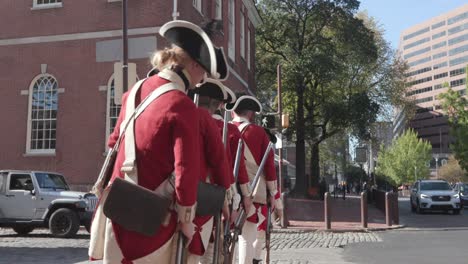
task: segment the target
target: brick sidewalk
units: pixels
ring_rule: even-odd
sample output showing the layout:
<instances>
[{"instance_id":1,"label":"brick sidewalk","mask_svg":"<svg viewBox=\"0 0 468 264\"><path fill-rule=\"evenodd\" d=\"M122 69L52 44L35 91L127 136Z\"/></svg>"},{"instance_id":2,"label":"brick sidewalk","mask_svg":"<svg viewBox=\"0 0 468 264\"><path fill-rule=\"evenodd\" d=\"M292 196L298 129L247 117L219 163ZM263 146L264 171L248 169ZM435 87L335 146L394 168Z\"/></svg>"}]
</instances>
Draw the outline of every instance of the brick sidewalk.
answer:
<instances>
[{"instance_id":1,"label":"brick sidewalk","mask_svg":"<svg viewBox=\"0 0 468 264\"><path fill-rule=\"evenodd\" d=\"M319 200L286 199L286 205L289 223L289 228L298 229L325 230L326 226L324 222L324 202ZM336 198L331 198L331 227L333 231L356 230L363 230L361 225L360 196L346 196L345 200L340 196ZM371 204L368 204L368 229L374 229L387 228L385 221L385 215Z\"/></svg>"}]
</instances>

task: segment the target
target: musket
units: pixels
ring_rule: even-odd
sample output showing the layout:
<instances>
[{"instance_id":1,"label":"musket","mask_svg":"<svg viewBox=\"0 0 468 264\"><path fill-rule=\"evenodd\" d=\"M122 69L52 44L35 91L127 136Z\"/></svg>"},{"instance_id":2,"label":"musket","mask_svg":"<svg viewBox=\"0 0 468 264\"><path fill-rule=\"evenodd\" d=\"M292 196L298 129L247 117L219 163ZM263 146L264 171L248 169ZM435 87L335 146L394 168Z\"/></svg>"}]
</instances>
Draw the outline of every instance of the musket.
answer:
<instances>
[{"instance_id":1,"label":"musket","mask_svg":"<svg viewBox=\"0 0 468 264\"><path fill-rule=\"evenodd\" d=\"M175 264L184 264L184 260L185 258L184 253L185 253L184 249L185 241L186 240L184 234L183 235L182 231L179 231L178 239L177 243L176 260Z\"/></svg>"},{"instance_id":2,"label":"musket","mask_svg":"<svg viewBox=\"0 0 468 264\"><path fill-rule=\"evenodd\" d=\"M219 214L215 216L215 228L214 247L213 260L213 264L218 264L219 260L220 246L220 239L222 223L221 222L221 213L219 213ZM222 141L225 149L227 149L227 144L228 144L227 140L228 134L228 112L229 111L225 110L224 115L223 132L222 137ZM226 227L228 232L229 232L229 219L226 219L225 233L226 235ZM232 210L232 208L230 208L230 213Z\"/></svg>"},{"instance_id":3,"label":"musket","mask_svg":"<svg viewBox=\"0 0 468 264\"><path fill-rule=\"evenodd\" d=\"M268 207L267 223L267 227L265 233L265 240L266 258L266 264L270 264L270 249L271 231L271 222L272 206L270 202L270 199L267 199ZM268 196L270 195L268 192Z\"/></svg>"},{"instance_id":4,"label":"musket","mask_svg":"<svg viewBox=\"0 0 468 264\"><path fill-rule=\"evenodd\" d=\"M244 208L241 208L239 215L235 221L234 230L229 252L230 263L234 262L233 261L235 245L238 239L239 234L240 235L247 216L247 213ZM249 190L252 196L253 191L257 186L260 181L260 178L267 159L270 152L273 147L273 144L274 143L270 142L262 158L262 159L255 176L252 182L249 186Z\"/></svg>"},{"instance_id":5,"label":"musket","mask_svg":"<svg viewBox=\"0 0 468 264\"><path fill-rule=\"evenodd\" d=\"M227 264L229 263L229 249L230 245L232 242L232 238L230 230L230 221L228 220L227 219L224 228L224 242L223 247L224 259L224 263ZM240 166L240 160L242 157L243 143L242 139L239 139L238 144L234 166L233 172L234 178L234 183L236 183L237 182L238 174ZM232 211L232 204L231 206L231 213Z\"/></svg>"},{"instance_id":6,"label":"musket","mask_svg":"<svg viewBox=\"0 0 468 264\"><path fill-rule=\"evenodd\" d=\"M200 94L196 93L194 95L194 103L196 106L197 108L199 105L199 95Z\"/></svg>"}]
</instances>

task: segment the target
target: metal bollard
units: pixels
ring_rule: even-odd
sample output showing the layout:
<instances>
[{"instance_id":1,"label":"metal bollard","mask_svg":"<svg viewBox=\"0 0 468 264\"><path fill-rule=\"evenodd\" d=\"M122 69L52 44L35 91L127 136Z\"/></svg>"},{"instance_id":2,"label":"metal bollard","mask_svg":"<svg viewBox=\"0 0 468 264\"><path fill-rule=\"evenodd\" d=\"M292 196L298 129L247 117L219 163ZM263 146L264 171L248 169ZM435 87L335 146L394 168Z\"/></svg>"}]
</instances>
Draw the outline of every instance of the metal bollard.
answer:
<instances>
[{"instance_id":1,"label":"metal bollard","mask_svg":"<svg viewBox=\"0 0 468 264\"><path fill-rule=\"evenodd\" d=\"M392 207L391 200L391 194L388 192L386 192L385 195L385 206L386 224L388 226L392 226L392 219L391 212L392 210L391 205Z\"/></svg>"},{"instance_id":2,"label":"metal bollard","mask_svg":"<svg viewBox=\"0 0 468 264\"><path fill-rule=\"evenodd\" d=\"M393 207L392 205L393 211L392 209L393 222L395 225L399 225L399 209L398 198L398 194L394 194L393 197Z\"/></svg>"},{"instance_id":3,"label":"metal bollard","mask_svg":"<svg viewBox=\"0 0 468 264\"><path fill-rule=\"evenodd\" d=\"M287 216L288 216L287 211L287 195L288 194L284 193L280 196L282 196L283 204L283 215L281 219L279 220L281 220L280 224L282 228L287 229L289 222Z\"/></svg>"},{"instance_id":4,"label":"metal bollard","mask_svg":"<svg viewBox=\"0 0 468 264\"><path fill-rule=\"evenodd\" d=\"M327 191L325 194L324 201L324 218L327 231L331 229L331 222L330 199L330 195Z\"/></svg>"},{"instance_id":5,"label":"metal bollard","mask_svg":"<svg viewBox=\"0 0 468 264\"><path fill-rule=\"evenodd\" d=\"M367 192L363 191L365 192L361 192L361 223L363 228L367 228L368 226L368 211L367 196Z\"/></svg>"}]
</instances>

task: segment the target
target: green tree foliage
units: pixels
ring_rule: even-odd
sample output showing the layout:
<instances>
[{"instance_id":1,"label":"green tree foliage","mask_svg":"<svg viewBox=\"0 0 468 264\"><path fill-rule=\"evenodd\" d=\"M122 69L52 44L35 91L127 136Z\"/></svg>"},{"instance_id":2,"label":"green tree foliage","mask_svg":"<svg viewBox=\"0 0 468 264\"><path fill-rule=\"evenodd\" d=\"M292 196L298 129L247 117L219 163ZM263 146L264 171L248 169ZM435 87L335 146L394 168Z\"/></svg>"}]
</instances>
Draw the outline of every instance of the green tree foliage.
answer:
<instances>
[{"instance_id":1,"label":"green tree foliage","mask_svg":"<svg viewBox=\"0 0 468 264\"><path fill-rule=\"evenodd\" d=\"M358 0L261 0L258 5L259 11L263 19L263 23L257 32L257 74L259 95L268 101L276 95L275 81L277 64L282 64L282 73L284 111L291 113L291 124L287 137L296 142L296 173L297 181L295 193L299 195L306 194L309 183L316 184L319 174L319 144L324 140L338 133L349 132L366 139L369 135L369 124L374 122L383 102L388 102L398 104L404 89L404 72L406 68L402 62L397 60L388 43L383 40L382 33L373 21L362 15L362 19L356 15L359 5ZM305 178L305 147L307 143L311 147L311 179Z\"/></svg>"},{"instance_id":2,"label":"green tree foliage","mask_svg":"<svg viewBox=\"0 0 468 264\"><path fill-rule=\"evenodd\" d=\"M447 115L449 120L450 128L450 135L456 140L450 147L459 163L460 163L461 168L468 172L468 100L462 96L460 92L468 91L468 84L466 90L455 91L449 87L448 92L439 95L439 100L441 100L441 104L442 108ZM467 77L468 79L468 72Z\"/></svg>"},{"instance_id":3,"label":"green tree foliage","mask_svg":"<svg viewBox=\"0 0 468 264\"><path fill-rule=\"evenodd\" d=\"M468 175L460 166L458 161L452 156L450 156L448 161L447 164L446 164L439 168L438 175L439 178L444 179L449 182L454 182L452 183L461 182L468 182Z\"/></svg>"},{"instance_id":4,"label":"green tree foliage","mask_svg":"<svg viewBox=\"0 0 468 264\"><path fill-rule=\"evenodd\" d=\"M424 179L429 177L429 169L426 165L431 159L432 147L430 143L417 137L417 134L414 130L410 129L404 132L401 136L396 139L388 149L385 149L382 144L378 155L376 173L387 177L389 181L397 185L413 182L415 178Z\"/></svg>"}]
</instances>

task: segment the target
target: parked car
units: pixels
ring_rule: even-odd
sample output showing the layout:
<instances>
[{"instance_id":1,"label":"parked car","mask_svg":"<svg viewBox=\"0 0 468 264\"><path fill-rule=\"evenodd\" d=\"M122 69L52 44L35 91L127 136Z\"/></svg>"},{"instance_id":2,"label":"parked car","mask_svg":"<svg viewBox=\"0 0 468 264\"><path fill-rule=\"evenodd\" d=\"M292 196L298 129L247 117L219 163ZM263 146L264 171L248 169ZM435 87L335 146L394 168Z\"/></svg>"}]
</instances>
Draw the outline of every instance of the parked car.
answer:
<instances>
[{"instance_id":1,"label":"parked car","mask_svg":"<svg viewBox=\"0 0 468 264\"><path fill-rule=\"evenodd\" d=\"M21 235L27 234L39 227L47 227L55 237L70 237L75 236L82 224L89 231L92 216L98 200L94 194L71 191L63 176L57 173L49 172L34 171L0 170L0 227L7 227L12 228L17 233Z\"/></svg>"},{"instance_id":2,"label":"parked car","mask_svg":"<svg viewBox=\"0 0 468 264\"><path fill-rule=\"evenodd\" d=\"M462 208L463 207L468 206L468 183L464 183L458 182L460 183L456 183L453 188L456 193L458 193L460 198Z\"/></svg>"},{"instance_id":3,"label":"parked car","mask_svg":"<svg viewBox=\"0 0 468 264\"><path fill-rule=\"evenodd\" d=\"M410 197L411 208L413 212L422 213L427 210L442 210L447 212L451 210L454 214L459 214L461 209L460 197L458 193L454 191L450 185L446 181L442 180L418 180L414 185Z\"/></svg>"}]
</instances>

